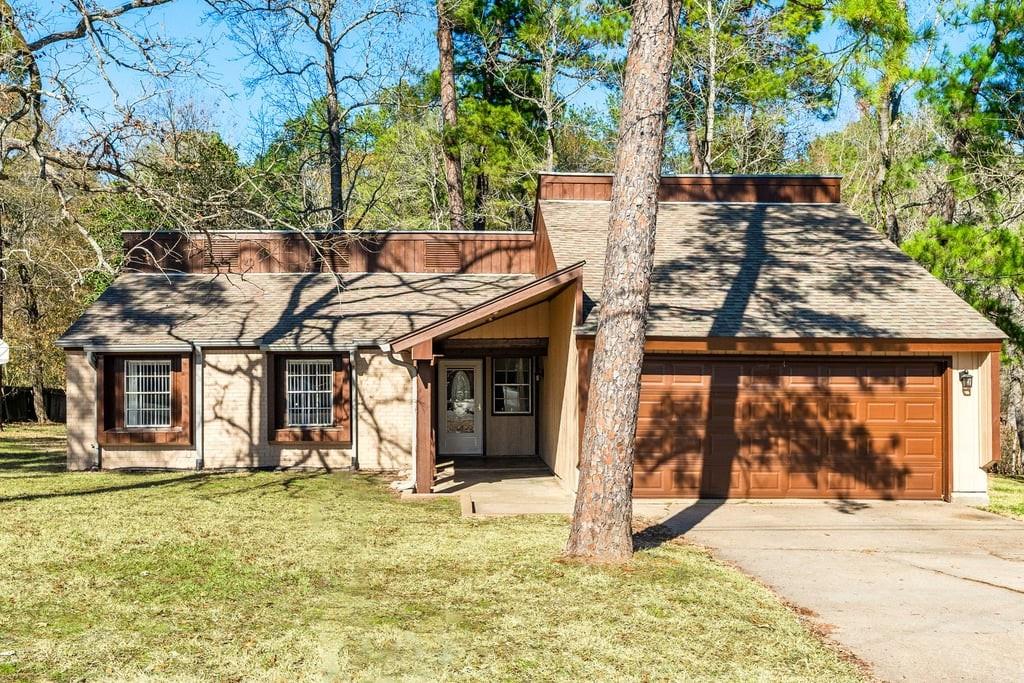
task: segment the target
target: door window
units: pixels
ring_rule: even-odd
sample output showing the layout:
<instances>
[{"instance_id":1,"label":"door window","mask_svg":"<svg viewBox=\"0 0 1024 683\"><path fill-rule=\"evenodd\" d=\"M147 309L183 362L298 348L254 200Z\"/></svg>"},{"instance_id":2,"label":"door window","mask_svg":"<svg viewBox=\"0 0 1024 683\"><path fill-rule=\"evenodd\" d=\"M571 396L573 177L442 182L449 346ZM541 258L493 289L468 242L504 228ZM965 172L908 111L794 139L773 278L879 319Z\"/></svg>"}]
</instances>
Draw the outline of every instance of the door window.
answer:
<instances>
[{"instance_id":1,"label":"door window","mask_svg":"<svg viewBox=\"0 0 1024 683\"><path fill-rule=\"evenodd\" d=\"M447 368L446 373L446 385L447 389L446 406L446 431L450 433L461 433L470 434L475 431L475 370L471 368Z\"/></svg>"}]
</instances>

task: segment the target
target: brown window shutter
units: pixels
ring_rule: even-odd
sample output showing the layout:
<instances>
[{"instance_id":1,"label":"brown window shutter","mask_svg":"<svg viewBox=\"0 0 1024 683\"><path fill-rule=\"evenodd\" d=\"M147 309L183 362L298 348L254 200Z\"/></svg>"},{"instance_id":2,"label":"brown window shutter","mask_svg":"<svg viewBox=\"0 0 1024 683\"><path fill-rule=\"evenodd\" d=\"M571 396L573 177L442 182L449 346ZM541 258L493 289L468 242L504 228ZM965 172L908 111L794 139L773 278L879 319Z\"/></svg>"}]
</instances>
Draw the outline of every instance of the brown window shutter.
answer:
<instances>
[{"instance_id":1,"label":"brown window shutter","mask_svg":"<svg viewBox=\"0 0 1024 683\"><path fill-rule=\"evenodd\" d=\"M334 427L341 431L344 441L350 442L352 429L351 416L351 406L350 361L347 356L340 354L334 356Z\"/></svg>"},{"instance_id":2,"label":"brown window shutter","mask_svg":"<svg viewBox=\"0 0 1024 683\"><path fill-rule=\"evenodd\" d=\"M271 374L273 381L271 398L272 408L271 422L273 430L283 429L286 425L286 410L287 406L286 389L286 377L287 359L279 354L273 354L269 357L272 368Z\"/></svg>"},{"instance_id":3,"label":"brown window shutter","mask_svg":"<svg viewBox=\"0 0 1024 683\"><path fill-rule=\"evenodd\" d=\"M425 270L436 272L459 272L462 268L461 250L459 242L450 240L433 240L425 243L425 251L424 262Z\"/></svg>"}]
</instances>

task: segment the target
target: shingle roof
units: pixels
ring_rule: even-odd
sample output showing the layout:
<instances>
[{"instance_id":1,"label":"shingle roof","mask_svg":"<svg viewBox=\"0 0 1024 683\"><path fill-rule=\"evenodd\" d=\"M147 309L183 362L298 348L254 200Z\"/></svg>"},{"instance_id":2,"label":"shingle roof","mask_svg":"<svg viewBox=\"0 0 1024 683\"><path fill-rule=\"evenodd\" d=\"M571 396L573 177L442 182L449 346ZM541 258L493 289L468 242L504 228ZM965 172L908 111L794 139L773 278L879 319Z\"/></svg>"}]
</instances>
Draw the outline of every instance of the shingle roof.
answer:
<instances>
[{"instance_id":1,"label":"shingle roof","mask_svg":"<svg viewBox=\"0 0 1024 683\"><path fill-rule=\"evenodd\" d=\"M65 347L169 344L177 342L212 341L274 346L344 346L354 343L381 342L494 297L533 280L533 275L373 274L346 274L339 280L327 273L294 274L288 273L233 275L175 275L124 273L69 329L58 342Z\"/></svg>"},{"instance_id":2,"label":"shingle roof","mask_svg":"<svg viewBox=\"0 0 1024 683\"><path fill-rule=\"evenodd\" d=\"M1005 335L943 284L841 205L690 203L664 203L659 206L654 276L652 280L649 335L686 337L881 338L902 339L1002 339ZM599 298L605 255L609 202L544 200L539 204L558 264L586 259L584 283L587 314L581 332L593 332L596 324L595 303Z\"/></svg>"}]
</instances>

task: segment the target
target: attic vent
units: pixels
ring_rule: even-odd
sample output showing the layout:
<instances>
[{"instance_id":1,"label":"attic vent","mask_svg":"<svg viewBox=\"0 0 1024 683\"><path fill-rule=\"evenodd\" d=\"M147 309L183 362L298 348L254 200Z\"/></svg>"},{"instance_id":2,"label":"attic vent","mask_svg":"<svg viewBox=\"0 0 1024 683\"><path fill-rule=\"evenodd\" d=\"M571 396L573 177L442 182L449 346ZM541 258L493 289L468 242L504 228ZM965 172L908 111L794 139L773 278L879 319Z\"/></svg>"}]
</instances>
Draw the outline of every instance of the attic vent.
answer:
<instances>
[{"instance_id":1,"label":"attic vent","mask_svg":"<svg viewBox=\"0 0 1024 683\"><path fill-rule=\"evenodd\" d=\"M458 272L462 267L462 263L459 243L455 241L430 241L425 244L425 269L429 271L450 272Z\"/></svg>"},{"instance_id":2,"label":"attic vent","mask_svg":"<svg viewBox=\"0 0 1024 683\"><path fill-rule=\"evenodd\" d=\"M204 253L204 262L207 267L211 267L237 269L239 262L239 243L235 240L214 239L208 246Z\"/></svg>"},{"instance_id":3,"label":"attic vent","mask_svg":"<svg viewBox=\"0 0 1024 683\"><path fill-rule=\"evenodd\" d=\"M321 247L323 254L324 270L332 272L344 272L349 271L351 259L351 245L347 239L334 239L325 241Z\"/></svg>"}]
</instances>

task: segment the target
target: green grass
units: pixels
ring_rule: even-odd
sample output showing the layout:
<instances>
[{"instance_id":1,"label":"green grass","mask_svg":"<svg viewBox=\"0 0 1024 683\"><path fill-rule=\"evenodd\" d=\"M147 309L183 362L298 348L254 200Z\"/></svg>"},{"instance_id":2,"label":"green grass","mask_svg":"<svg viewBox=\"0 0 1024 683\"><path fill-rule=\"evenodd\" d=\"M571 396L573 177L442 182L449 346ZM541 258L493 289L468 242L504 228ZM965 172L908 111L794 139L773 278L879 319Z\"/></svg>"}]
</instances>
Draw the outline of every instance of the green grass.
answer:
<instances>
[{"instance_id":1,"label":"green grass","mask_svg":"<svg viewBox=\"0 0 1024 683\"><path fill-rule=\"evenodd\" d=\"M426 680L857 680L861 674L810 633L768 590L692 547L674 541L643 552L626 568L600 568L556 561L567 532L566 519L553 517L464 520L453 502L405 503L396 500L376 478L342 473L154 474L64 473L60 428L14 427L0 437L0 678L22 679Z\"/></svg>"},{"instance_id":2,"label":"green grass","mask_svg":"<svg viewBox=\"0 0 1024 683\"><path fill-rule=\"evenodd\" d=\"M991 475L989 479L989 486L990 504L985 509L992 512L1017 519L1024 519L1024 477L1014 477Z\"/></svg>"}]
</instances>

